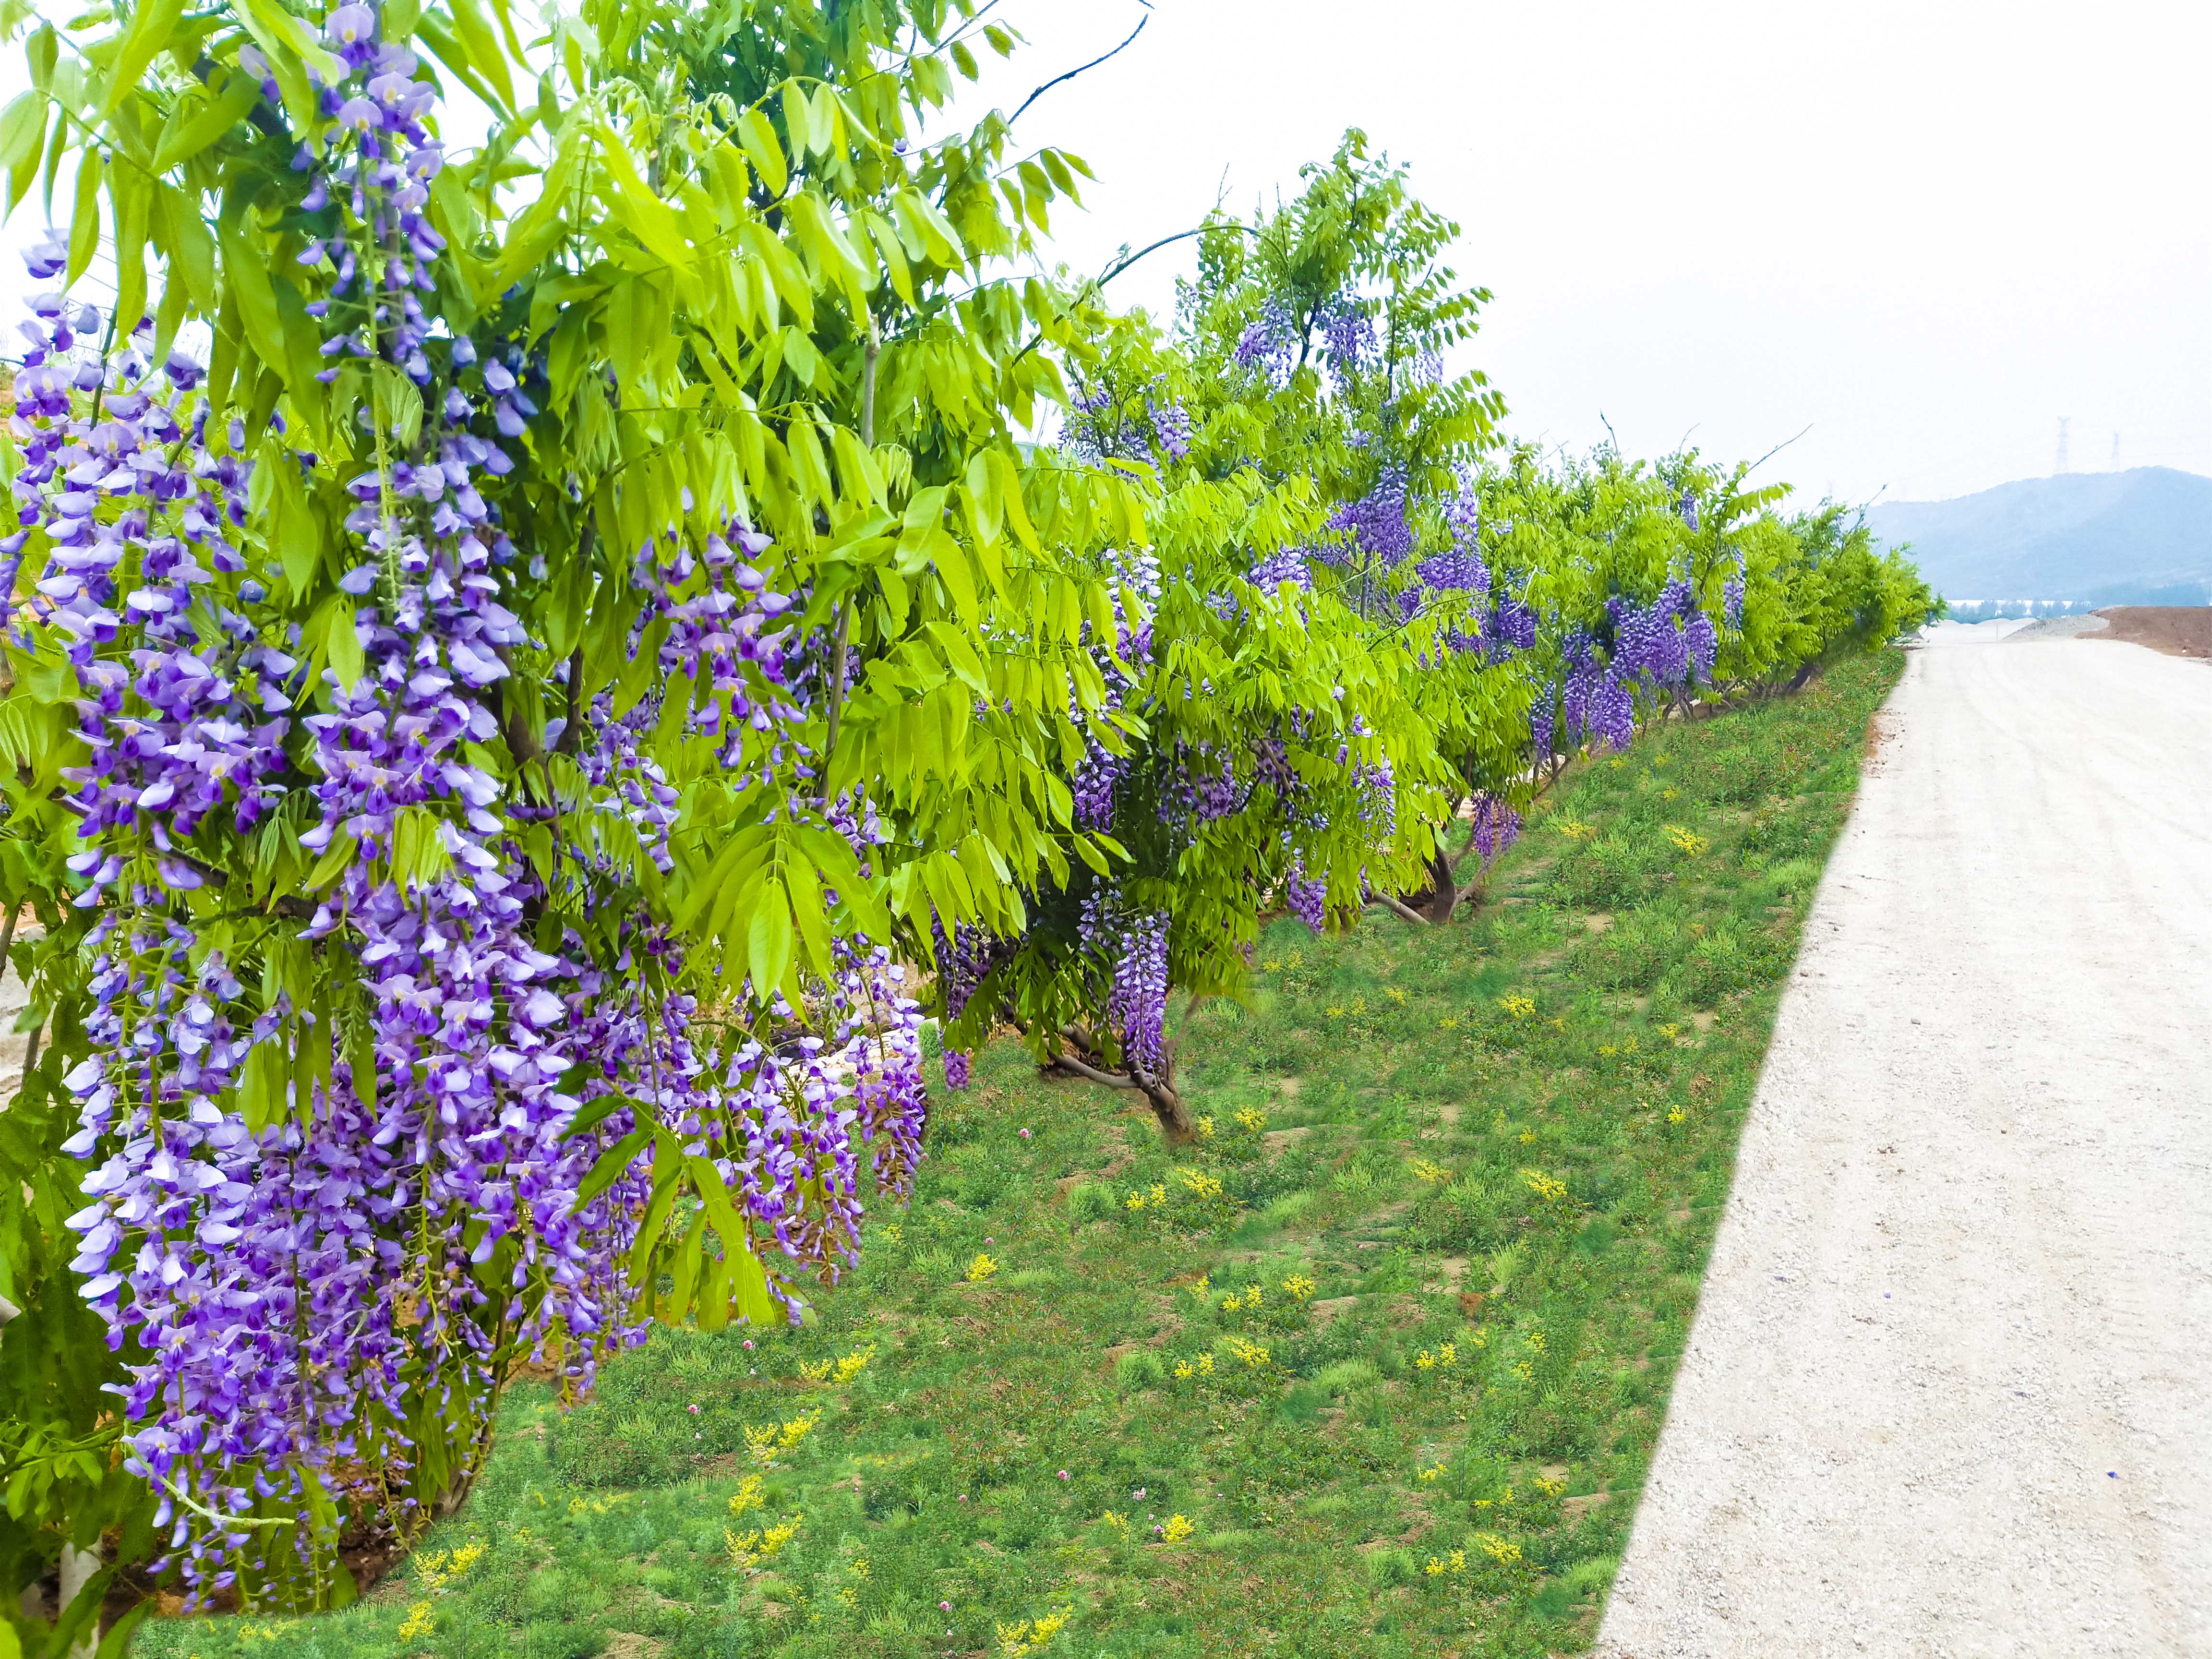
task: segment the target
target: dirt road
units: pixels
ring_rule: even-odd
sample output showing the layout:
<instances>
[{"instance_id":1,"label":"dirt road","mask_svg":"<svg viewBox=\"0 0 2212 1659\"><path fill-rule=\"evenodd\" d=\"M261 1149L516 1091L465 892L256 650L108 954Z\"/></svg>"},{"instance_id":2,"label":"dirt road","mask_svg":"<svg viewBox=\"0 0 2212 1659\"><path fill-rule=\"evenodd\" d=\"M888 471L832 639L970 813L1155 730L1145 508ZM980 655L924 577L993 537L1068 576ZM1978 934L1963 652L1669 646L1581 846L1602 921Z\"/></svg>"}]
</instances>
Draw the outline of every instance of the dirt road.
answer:
<instances>
[{"instance_id":1,"label":"dirt road","mask_svg":"<svg viewBox=\"0 0 2212 1659\"><path fill-rule=\"evenodd\" d=\"M1881 720L1883 741L1816 902L1753 1110L1704 1294L1598 1650L1636 1659L1933 1656L2074 1659L2212 1654L2212 665L2115 642L1990 642L1946 629L1920 651Z\"/></svg>"}]
</instances>

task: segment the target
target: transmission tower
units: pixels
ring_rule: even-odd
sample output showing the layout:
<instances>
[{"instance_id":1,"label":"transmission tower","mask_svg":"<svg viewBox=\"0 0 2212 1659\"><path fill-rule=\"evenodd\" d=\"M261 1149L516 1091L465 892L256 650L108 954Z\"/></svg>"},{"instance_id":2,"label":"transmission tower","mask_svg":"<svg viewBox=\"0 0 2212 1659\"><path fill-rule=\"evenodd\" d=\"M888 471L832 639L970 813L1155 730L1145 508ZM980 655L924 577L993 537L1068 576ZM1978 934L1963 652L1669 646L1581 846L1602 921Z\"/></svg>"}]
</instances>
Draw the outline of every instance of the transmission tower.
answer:
<instances>
[{"instance_id":1,"label":"transmission tower","mask_svg":"<svg viewBox=\"0 0 2212 1659\"><path fill-rule=\"evenodd\" d=\"M2057 473L2064 474L2069 470L2069 434L2070 417L2060 417L2055 469Z\"/></svg>"}]
</instances>

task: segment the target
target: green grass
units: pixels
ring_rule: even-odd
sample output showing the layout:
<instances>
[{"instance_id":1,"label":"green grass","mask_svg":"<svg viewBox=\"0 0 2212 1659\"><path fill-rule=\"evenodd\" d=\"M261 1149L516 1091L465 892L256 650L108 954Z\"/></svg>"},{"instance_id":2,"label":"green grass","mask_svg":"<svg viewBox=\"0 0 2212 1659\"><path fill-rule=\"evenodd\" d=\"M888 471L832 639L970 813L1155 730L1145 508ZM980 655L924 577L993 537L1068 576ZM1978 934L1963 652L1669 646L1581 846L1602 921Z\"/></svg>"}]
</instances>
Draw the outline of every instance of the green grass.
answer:
<instances>
[{"instance_id":1,"label":"green grass","mask_svg":"<svg viewBox=\"0 0 2212 1659\"><path fill-rule=\"evenodd\" d=\"M1629 1529L1775 1010L1824 859L1849 807L1868 718L1901 668L1895 653L1842 668L1801 697L1664 733L1573 773L1498 870L1478 920L1431 933L1376 913L1353 934L1316 940L1290 922L1267 930L1252 1002L1202 1010L1183 1042L1188 1094L1212 1131L1193 1154L1171 1158L1128 1096L1039 1079L1011 1043L983 1057L975 1091L939 1102L915 1204L870 1222L866 1267L795 1334L663 1332L607 1370L595 1400L564 1415L535 1387L516 1392L485 1480L425 1549L484 1548L438 1590L417 1558L351 1611L319 1621L169 1621L147 1627L137 1651L185 1659L267 1652L330 1659L398 1653L576 1659L603 1652L686 1659L1019 1653L1095 1656L1541 1655L1586 1646ZM788 1542L741 1571L728 1537L797 1518ZM762 1462L744 1432L805 1421ZM853 1355L865 1358L847 1382L804 1375ZM750 1474L759 1506L730 1512Z\"/></svg>"}]
</instances>

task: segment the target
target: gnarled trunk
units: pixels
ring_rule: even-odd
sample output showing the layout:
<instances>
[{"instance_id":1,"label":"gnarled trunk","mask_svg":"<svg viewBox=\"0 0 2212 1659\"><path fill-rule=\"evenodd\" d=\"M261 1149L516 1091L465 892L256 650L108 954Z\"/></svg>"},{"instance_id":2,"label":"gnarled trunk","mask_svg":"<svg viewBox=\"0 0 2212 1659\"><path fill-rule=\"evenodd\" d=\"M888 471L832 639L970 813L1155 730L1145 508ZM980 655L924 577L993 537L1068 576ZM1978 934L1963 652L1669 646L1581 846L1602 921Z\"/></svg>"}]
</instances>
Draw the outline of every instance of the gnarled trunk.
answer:
<instances>
[{"instance_id":1,"label":"gnarled trunk","mask_svg":"<svg viewBox=\"0 0 2212 1659\"><path fill-rule=\"evenodd\" d=\"M1145 1073L1132 1071L1137 1087L1146 1097L1161 1127L1164 1138L1171 1147L1188 1145L1194 1137L1194 1127L1187 1109L1170 1079L1155 1079Z\"/></svg>"}]
</instances>

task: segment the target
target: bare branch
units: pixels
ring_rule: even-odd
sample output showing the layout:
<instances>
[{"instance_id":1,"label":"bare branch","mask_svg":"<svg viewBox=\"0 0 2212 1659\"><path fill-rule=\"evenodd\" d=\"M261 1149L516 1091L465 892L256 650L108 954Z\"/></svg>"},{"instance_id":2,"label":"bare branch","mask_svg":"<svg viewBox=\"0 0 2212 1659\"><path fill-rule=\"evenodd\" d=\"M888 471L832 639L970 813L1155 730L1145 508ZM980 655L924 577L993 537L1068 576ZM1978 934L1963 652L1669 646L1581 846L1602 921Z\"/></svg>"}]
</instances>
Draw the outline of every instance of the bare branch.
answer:
<instances>
[{"instance_id":1,"label":"bare branch","mask_svg":"<svg viewBox=\"0 0 2212 1659\"><path fill-rule=\"evenodd\" d=\"M1377 892L1373 895L1375 902L1381 903L1409 923L1425 927L1430 925L1427 918L1424 917L1397 898L1389 894Z\"/></svg>"},{"instance_id":2,"label":"bare branch","mask_svg":"<svg viewBox=\"0 0 2212 1659\"><path fill-rule=\"evenodd\" d=\"M1141 1085L1133 1078L1106 1073L1094 1068L1068 1054L1062 1053L1054 1056L1054 1066L1105 1086L1132 1091L1139 1090Z\"/></svg>"},{"instance_id":3,"label":"bare branch","mask_svg":"<svg viewBox=\"0 0 2212 1659\"><path fill-rule=\"evenodd\" d=\"M1231 229L1248 235L1257 234L1253 229L1235 220L1222 218L1210 220L1206 223L1161 239L1136 252L1118 257L1096 282L1095 286L1101 288L1152 252L1177 241L1202 234L1215 229Z\"/></svg>"},{"instance_id":4,"label":"bare branch","mask_svg":"<svg viewBox=\"0 0 2212 1659\"><path fill-rule=\"evenodd\" d=\"M1739 476L1739 482L1758 470L1765 461L1805 436L1812 429L1812 422L1792 437L1776 446L1745 468Z\"/></svg>"},{"instance_id":5,"label":"bare branch","mask_svg":"<svg viewBox=\"0 0 2212 1659\"><path fill-rule=\"evenodd\" d=\"M1102 56L1066 72L1036 88L1006 122L1009 127L1041 96L1051 88L1108 61L1131 45L1150 21L1149 0L1144 0L1148 15L1141 19L1134 30L1118 46Z\"/></svg>"}]
</instances>

